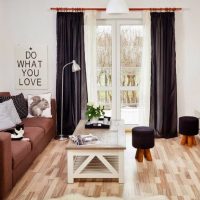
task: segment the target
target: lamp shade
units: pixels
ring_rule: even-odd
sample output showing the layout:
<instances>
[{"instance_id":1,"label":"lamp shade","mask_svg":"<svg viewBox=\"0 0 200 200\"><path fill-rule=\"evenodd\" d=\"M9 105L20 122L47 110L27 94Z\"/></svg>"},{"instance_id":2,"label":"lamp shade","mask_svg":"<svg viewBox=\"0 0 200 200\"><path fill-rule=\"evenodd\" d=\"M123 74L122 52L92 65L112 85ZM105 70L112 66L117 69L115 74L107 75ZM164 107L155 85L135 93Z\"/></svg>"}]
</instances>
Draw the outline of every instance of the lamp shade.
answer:
<instances>
[{"instance_id":1,"label":"lamp shade","mask_svg":"<svg viewBox=\"0 0 200 200\"><path fill-rule=\"evenodd\" d=\"M81 68L80 67L76 62L74 59L72 62L72 72L75 72L80 71Z\"/></svg>"},{"instance_id":2,"label":"lamp shade","mask_svg":"<svg viewBox=\"0 0 200 200\"><path fill-rule=\"evenodd\" d=\"M127 6L126 0L109 0L106 10L107 13L112 14L119 14L128 13L129 11L128 4Z\"/></svg>"}]
</instances>

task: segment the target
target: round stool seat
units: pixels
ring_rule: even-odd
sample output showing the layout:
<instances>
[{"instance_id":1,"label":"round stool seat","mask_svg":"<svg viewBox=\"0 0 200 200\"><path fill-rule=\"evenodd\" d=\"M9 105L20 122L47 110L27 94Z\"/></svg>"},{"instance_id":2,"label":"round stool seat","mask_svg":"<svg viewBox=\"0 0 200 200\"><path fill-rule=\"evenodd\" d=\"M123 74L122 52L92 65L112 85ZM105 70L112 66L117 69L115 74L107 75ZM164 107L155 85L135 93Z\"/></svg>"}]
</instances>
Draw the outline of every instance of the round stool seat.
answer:
<instances>
[{"instance_id":1,"label":"round stool seat","mask_svg":"<svg viewBox=\"0 0 200 200\"><path fill-rule=\"evenodd\" d=\"M183 134L181 135L193 136L198 134L199 130L199 119L195 117L191 116L184 116L179 118L179 133Z\"/></svg>"},{"instance_id":2,"label":"round stool seat","mask_svg":"<svg viewBox=\"0 0 200 200\"><path fill-rule=\"evenodd\" d=\"M141 127L136 127L132 129L132 143L133 147L141 149L146 149L153 148L154 146L154 130L152 128L144 126L139 126Z\"/></svg>"}]
</instances>

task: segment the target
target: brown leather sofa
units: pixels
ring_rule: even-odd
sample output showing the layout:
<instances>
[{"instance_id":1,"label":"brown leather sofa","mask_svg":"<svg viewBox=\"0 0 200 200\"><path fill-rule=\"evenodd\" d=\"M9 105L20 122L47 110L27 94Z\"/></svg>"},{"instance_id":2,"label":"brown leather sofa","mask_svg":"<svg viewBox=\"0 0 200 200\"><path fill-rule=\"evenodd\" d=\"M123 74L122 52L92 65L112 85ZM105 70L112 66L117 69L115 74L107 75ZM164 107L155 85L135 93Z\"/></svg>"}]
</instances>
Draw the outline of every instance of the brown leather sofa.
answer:
<instances>
[{"instance_id":1,"label":"brown leather sofa","mask_svg":"<svg viewBox=\"0 0 200 200\"><path fill-rule=\"evenodd\" d=\"M21 120L24 125L25 129L24 137L30 138L30 141L15 141L11 140L10 133L4 132L0 132L0 200L4 199L9 193L16 183L19 180L29 167L37 156L41 153L50 141L55 135L56 131L56 103L53 98L51 101L51 109L53 118L45 118L41 117L27 118ZM6 92L2 93L0 91L0 96L7 96L11 94Z\"/></svg>"}]
</instances>

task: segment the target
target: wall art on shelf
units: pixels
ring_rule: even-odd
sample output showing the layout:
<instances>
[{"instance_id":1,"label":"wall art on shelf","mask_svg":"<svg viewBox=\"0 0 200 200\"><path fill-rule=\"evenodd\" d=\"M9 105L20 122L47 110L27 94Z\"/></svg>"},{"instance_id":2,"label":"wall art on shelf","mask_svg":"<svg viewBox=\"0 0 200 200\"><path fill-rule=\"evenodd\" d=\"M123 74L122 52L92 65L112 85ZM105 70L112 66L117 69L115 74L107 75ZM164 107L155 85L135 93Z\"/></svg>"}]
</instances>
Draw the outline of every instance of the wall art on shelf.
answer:
<instances>
[{"instance_id":1,"label":"wall art on shelf","mask_svg":"<svg viewBox=\"0 0 200 200\"><path fill-rule=\"evenodd\" d=\"M48 89L48 85L47 58L47 46L43 45L22 45L17 45L15 49L15 59L16 57L15 64L15 88L18 89L36 89L34 90L43 89Z\"/></svg>"}]
</instances>

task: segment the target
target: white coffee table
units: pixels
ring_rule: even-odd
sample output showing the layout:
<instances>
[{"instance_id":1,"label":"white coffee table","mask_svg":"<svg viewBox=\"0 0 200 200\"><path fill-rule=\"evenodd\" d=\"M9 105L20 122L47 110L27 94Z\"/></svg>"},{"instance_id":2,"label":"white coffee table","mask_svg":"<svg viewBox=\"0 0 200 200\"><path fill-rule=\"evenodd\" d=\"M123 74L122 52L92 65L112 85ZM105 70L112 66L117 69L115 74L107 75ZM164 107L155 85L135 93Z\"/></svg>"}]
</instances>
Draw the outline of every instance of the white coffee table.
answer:
<instances>
[{"instance_id":1,"label":"white coffee table","mask_svg":"<svg viewBox=\"0 0 200 200\"><path fill-rule=\"evenodd\" d=\"M82 134L85 135L90 133L93 135L97 136L100 142L98 144L80 145L76 145L70 140L67 145L66 150L67 148L67 166L68 176L67 183L74 183L74 179L77 178L118 178L119 183L124 183L124 151L126 148L125 134L123 121L111 121L111 129L85 129L85 121L81 120L74 131L73 135L78 135Z\"/></svg>"}]
</instances>

